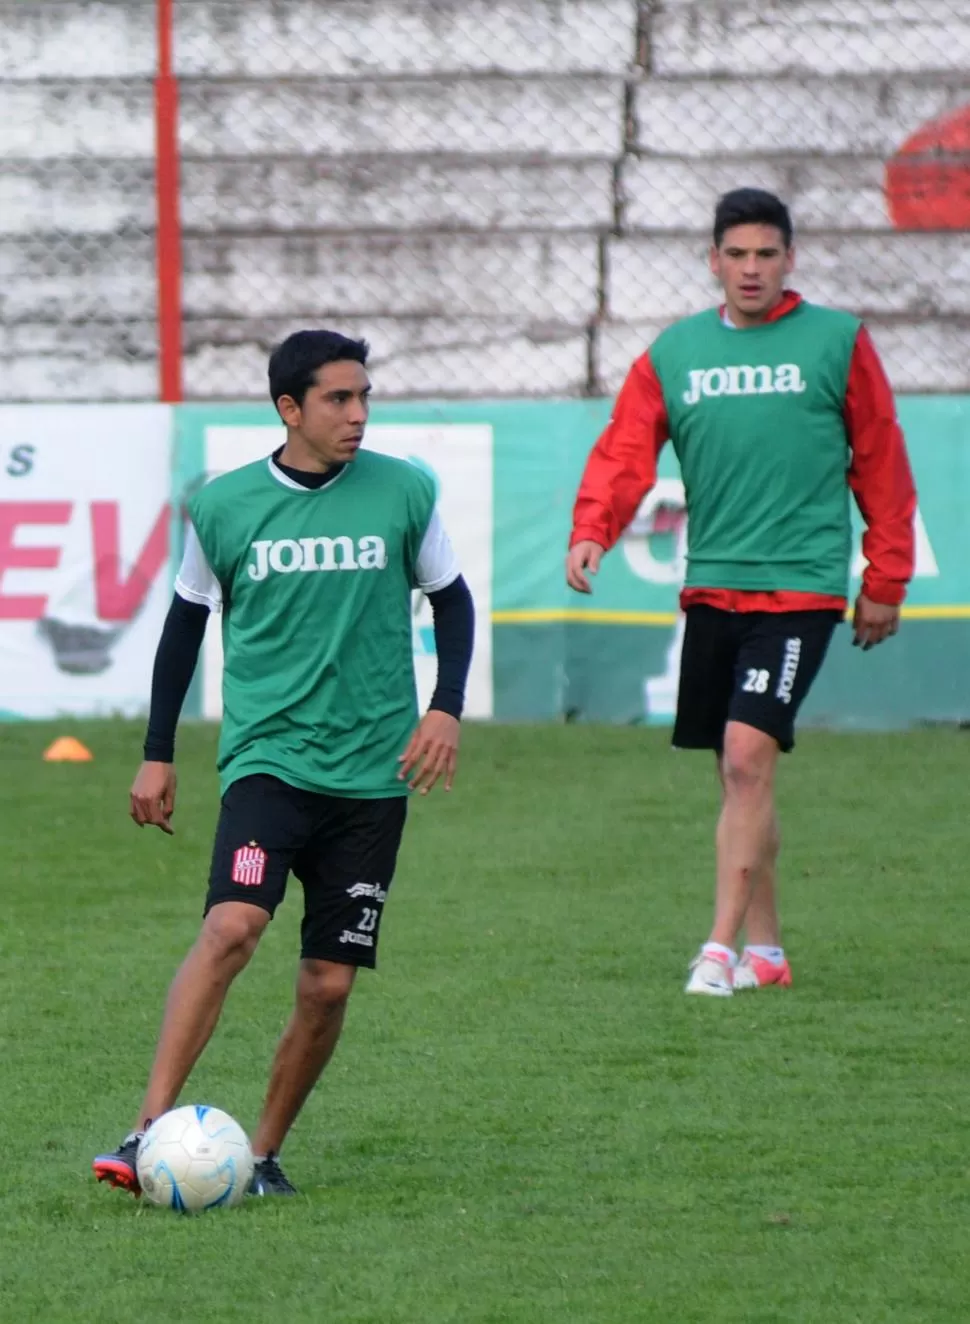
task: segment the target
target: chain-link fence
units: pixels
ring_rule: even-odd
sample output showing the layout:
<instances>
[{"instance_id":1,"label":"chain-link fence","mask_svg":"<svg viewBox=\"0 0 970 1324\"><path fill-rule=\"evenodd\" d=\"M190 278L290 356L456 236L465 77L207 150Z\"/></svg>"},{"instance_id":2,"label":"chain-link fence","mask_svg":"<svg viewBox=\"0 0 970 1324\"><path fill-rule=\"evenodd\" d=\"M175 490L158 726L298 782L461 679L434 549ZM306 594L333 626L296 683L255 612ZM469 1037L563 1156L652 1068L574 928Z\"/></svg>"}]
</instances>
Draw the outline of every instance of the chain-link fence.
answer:
<instances>
[{"instance_id":1,"label":"chain-link fence","mask_svg":"<svg viewBox=\"0 0 970 1324\"><path fill-rule=\"evenodd\" d=\"M899 391L970 391L970 6L953 0L410 0L174 0L173 28L180 106L183 385L187 399L263 397L267 349L291 328L330 324L372 341L374 376L382 397L612 394L632 359L666 323L714 301L704 256L717 193L744 183L771 188L791 203L798 231L798 286L806 295L865 315ZM158 390L153 82L156 66L156 7L152 0L0 3L0 397L7 399L152 398Z\"/></svg>"},{"instance_id":2,"label":"chain-link fence","mask_svg":"<svg viewBox=\"0 0 970 1324\"><path fill-rule=\"evenodd\" d=\"M154 0L138 4L16 3L0 2L0 400L151 399L157 392L157 344L154 263L155 186L152 80L155 68Z\"/></svg>"}]
</instances>

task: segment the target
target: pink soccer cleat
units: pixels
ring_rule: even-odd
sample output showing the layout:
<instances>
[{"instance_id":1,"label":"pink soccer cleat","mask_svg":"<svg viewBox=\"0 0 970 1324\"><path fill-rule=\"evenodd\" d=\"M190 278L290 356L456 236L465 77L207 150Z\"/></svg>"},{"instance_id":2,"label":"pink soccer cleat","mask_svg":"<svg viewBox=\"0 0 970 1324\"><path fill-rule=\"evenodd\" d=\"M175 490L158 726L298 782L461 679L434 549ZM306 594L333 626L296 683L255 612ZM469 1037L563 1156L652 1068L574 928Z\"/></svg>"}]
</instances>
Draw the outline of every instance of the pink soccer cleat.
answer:
<instances>
[{"instance_id":1,"label":"pink soccer cleat","mask_svg":"<svg viewBox=\"0 0 970 1324\"><path fill-rule=\"evenodd\" d=\"M734 971L733 986L735 990L754 989L774 985L790 987L792 983L792 976L789 963L786 958L780 963L775 963L749 952L744 952L740 961Z\"/></svg>"}]
</instances>

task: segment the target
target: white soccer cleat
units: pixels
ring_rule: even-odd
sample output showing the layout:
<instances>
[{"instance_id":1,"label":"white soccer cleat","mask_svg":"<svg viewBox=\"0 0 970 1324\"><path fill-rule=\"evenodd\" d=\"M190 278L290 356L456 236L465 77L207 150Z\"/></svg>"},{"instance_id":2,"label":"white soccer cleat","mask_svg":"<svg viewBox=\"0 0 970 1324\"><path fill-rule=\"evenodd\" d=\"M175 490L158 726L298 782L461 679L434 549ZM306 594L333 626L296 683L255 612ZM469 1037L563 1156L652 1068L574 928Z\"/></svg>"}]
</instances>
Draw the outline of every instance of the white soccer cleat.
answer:
<instances>
[{"instance_id":1,"label":"white soccer cleat","mask_svg":"<svg viewBox=\"0 0 970 1324\"><path fill-rule=\"evenodd\" d=\"M729 997L733 995L733 973L730 965L727 961L702 953L690 965L690 977L685 987L685 994L698 994L717 997Z\"/></svg>"}]
</instances>

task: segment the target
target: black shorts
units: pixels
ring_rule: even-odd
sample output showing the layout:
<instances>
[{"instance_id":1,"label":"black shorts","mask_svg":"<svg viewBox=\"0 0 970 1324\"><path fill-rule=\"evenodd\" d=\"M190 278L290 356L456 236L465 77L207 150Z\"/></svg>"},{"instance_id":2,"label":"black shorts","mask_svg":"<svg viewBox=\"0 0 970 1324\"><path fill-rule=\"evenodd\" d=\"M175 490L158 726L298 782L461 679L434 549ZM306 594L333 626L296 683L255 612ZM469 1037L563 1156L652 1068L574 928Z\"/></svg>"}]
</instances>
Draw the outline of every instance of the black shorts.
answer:
<instances>
[{"instance_id":1,"label":"black shorts","mask_svg":"<svg viewBox=\"0 0 970 1324\"><path fill-rule=\"evenodd\" d=\"M672 741L676 748L722 750L727 721L741 722L773 736L784 753L794 748L794 720L821 666L842 613L831 609L796 612L730 612L702 604L687 608L685 634L682 649L678 706Z\"/></svg>"},{"instance_id":2,"label":"black shorts","mask_svg":"<svg viewBox=\"0 0 970 1324\"><path fill-rule=\"evenodd\" d=\"M273 915L284 896L290 871L300 880L304 891L304 915L301 931L301 957L371 968L375 966L381 916L394 872L407 811L406 796L377 799L344 798L297 789L274 777L258 773L233 782L223 798L214 845L205 914L217 903L233 901L255 904Z\"/></svg>"}]
</instances>

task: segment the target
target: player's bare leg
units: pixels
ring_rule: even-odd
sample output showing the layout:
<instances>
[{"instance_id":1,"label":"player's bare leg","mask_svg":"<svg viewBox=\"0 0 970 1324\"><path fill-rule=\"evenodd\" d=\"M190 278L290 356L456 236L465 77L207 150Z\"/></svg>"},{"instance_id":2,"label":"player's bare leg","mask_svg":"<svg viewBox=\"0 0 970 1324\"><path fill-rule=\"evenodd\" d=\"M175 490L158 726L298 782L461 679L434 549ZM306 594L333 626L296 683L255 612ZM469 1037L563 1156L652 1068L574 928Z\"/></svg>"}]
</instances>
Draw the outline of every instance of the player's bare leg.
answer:
<instances>
[{"instance_id":1,"label":"player's bare leg","mask_svg":"<svg viewBox=\"0 0 970 1324\"><path fill-rule=\"evenodd\" d=\"M247 903L227 902L213 906L204 922L199 937L177 973L170 988L149 1082L136 1127L115 1151L96 1155L92 1166L96 1178L137 1195L141 1192L137 1175L137 1149L146 1124L174 1106L179 1093L214 1030L232 980L248 962L269 919L268 912Z\"/></svg>"},{"instance_id":2,"label":"player's bare leg","mask_svg":"<svg viewBox=\"0 0 970 1324\"><path fill-rule=\"evenodd\" d=\"M172 1107L215 1028L231 983L249 961L270 918L264 909L250 904L230 901L214 905L206 917L198 938L179 969L170 987L152 1070L138 1121L139 1130Z\"/></svg>"},{"instance_id":3,"label":"player's bare leg","mask_svg":"<svg viewBox=\"0 0 970 1324\"><path fill-rule=\"evenodd\" d=\"M304 959L300 963L294 1012L277 1048L262 1115L252 1141L254 1153L258 1156L274 1155L279 1151L285 1137L334 1051L342 1029L347 1002L356 976L356 967L335 962Z\"/></svg>"},{"instance_id":4,"label":"player's bare leg","mask_svg":"<svg viewBox=\"0 0 970 1324\"><path fill-rule=\"evenodd\" d=\"M773 818L768 857L756 872L744 921L747 943L752 946L779 947L781 940L776 894L776 868L780 842L777 813Z\"/></svg>"},{"instance_id":5,"label":"player's bare leg","mask_svg":"<svg viewBox=\"0 0 970 1324\"><path fill-rule=\"evenodd\" d=\"M772 838L769 856L755 873L744 924L749 944L760 946L778 946L780 942L780 926L777 908L776 891L777 858L780 848L780 830L776 811L774 817ZM724 780L722 757L718 755L717 770L722 790L722 802L723 806Z\"/></svg>"},{"instance_id":6,"label":"player's bare leg","mask_svg":"<svg viewBox=\"0 0 970 1324\"><path fill-rule=\"evenodd\" d=\"M774 911L774 866L778 849L777 819L774 801L774 779L778 753L777 742L765 733L741 723L730 722L727 726L720 768L724 792L722 808L716 835L717 871L714 926L709 941L733 950L758 883L762 889L760 896L762 918L769 919Z\"/></svg>"},{"instance_id":7,"label":"player's bare leg","mask_svg":"<svg viewBox=\"0 0 970 1324\"><path fill-rule=\"evenodd\" d=\"M776 891L776 872L777 858L780 848L780 830L775 812L770 856L755 873L744 924L749 944L774 947L780 943L780 925L777 908ZM721 756L718 756L717 769L722 791L722 807L723 805L724 780Z\"/></svg>"}]
</instances>

